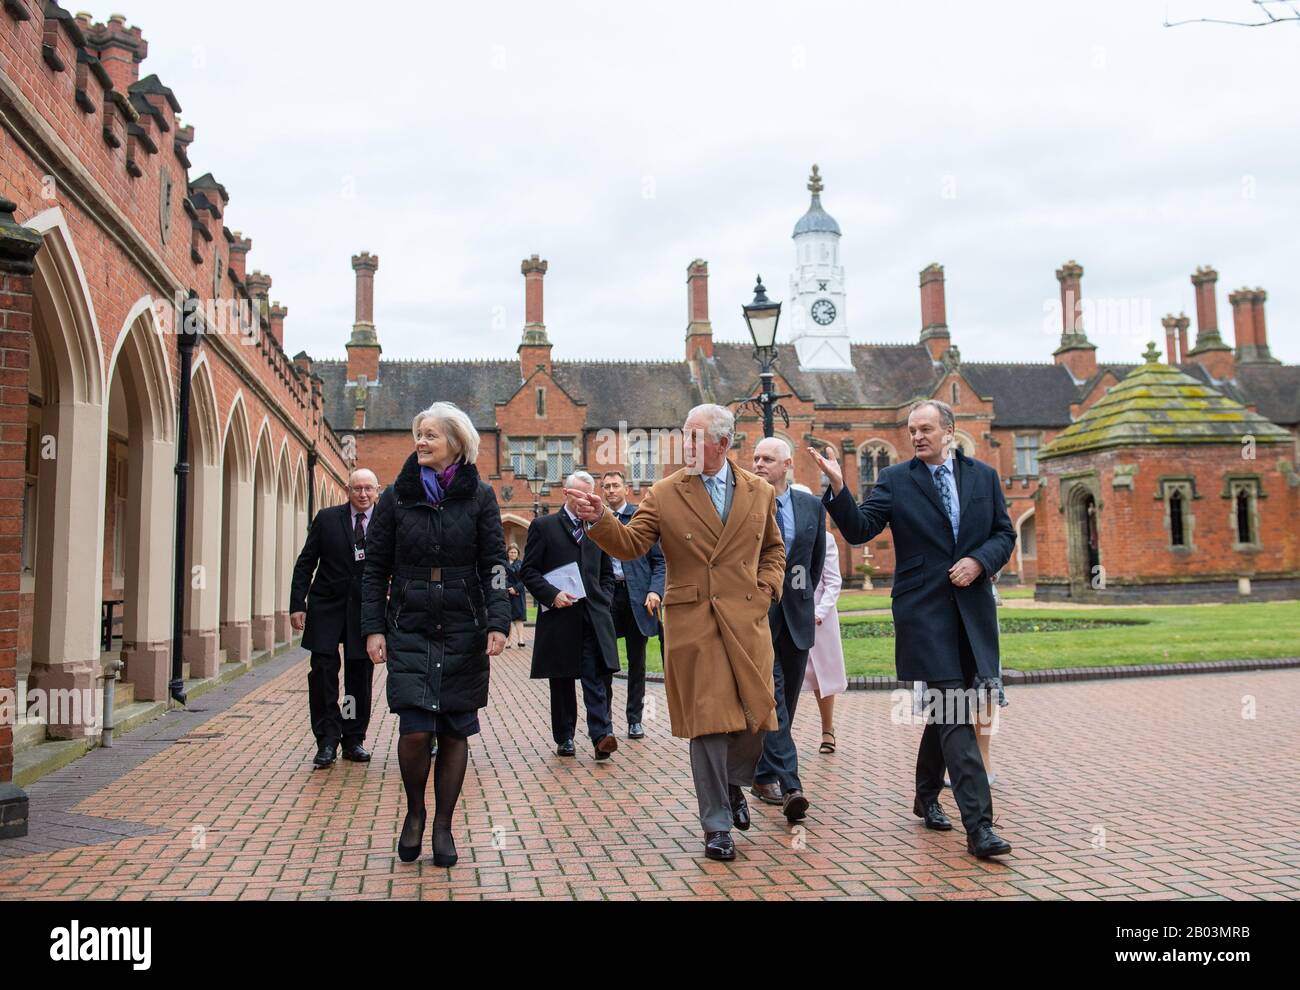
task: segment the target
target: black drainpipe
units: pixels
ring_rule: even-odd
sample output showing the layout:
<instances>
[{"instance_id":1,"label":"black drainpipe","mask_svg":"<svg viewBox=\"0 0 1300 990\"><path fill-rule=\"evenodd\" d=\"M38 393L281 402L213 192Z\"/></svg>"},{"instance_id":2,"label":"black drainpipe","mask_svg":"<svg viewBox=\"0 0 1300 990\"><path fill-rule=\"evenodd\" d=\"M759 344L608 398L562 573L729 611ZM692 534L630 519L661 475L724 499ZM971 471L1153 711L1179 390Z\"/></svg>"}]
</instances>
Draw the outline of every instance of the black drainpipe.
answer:
<instances>
[{"instance_id":1,"label":"black drainpipe","mask_svg":"<svg viewBox=\"0 0 1300 990\"><path fill-rule=\"evenodd\" d=\"M172 676L169 687L170 697L183 707L186 703L183 673L184 605L188 582L185 565L188 487L190 468L188 459L189 418L191 395L191 375L193 355L201 334L197 294L192 289L178 317L177 338L180 361L179 377L179 418L177 439L176 480L176 519L174 609Z\"/></svg>"},{"instance_id":2,"label":"black drainpipe","mask_svg":"<svg viewBox=\"0 0 1300 990\"><path fill-rule=\"evenodd\" d=\"M317 454L314 444L307 454L307 467L309 474L309 485L307 495L307 505L308 525L310 525L314 518L314 486L315 472L317 461Z\"/></svg>"}]
</instances>

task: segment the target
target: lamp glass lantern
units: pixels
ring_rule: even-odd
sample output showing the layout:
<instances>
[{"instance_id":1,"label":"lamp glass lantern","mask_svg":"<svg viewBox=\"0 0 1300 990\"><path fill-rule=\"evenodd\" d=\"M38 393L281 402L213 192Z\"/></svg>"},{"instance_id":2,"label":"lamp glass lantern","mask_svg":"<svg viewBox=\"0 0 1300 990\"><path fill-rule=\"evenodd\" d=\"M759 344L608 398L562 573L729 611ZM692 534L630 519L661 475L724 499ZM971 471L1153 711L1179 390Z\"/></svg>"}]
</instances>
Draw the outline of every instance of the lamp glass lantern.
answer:
<instances>
[{"instance_id":1,"label":"lamp glass lantern","mask_svg":"<svg viewBox=\"0 0 1300 990\"><path fill-rule=\"evenodd\" d=\"M775 343L781 311L781 303L771 301L767 298L765 288L759 275L756 286L754 302L743 307L744 316L751 336L759 352L769 354L775 351Z\"/></svg>"}]
</instances>

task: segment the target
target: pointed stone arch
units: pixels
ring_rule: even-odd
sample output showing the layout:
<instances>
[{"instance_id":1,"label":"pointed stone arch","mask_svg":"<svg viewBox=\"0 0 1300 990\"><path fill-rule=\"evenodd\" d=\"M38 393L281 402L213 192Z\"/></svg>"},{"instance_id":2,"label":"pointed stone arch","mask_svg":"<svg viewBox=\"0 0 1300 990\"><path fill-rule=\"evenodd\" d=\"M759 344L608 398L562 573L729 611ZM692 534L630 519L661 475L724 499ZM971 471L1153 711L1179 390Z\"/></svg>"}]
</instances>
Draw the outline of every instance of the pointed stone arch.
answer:
<instances>
[{"instance_id":1,"label":"pointed stone arch","mask_svg":"<svg viewBox=\"0 0 1300 990\"><path fill-rule=\"evenodd\" d=\"M227 662L247 663L253 654L251 626L253 539L253 483L252 438L244 395L239 390L233 399L222 434L221 477L222 481L220 597L219 610L220 647Z\"/></svg>"},{"instance_id":2,"label":"pointed stone arch","mask_svg":"<svg viewBox=\"0 0 1300 990\"><path fill-rule=\"evenodd\" d=\"M220 601L224 564L222 551L223 531L222 434L211 367L204 354L200 354L192 370L188 460L190 468L187 503L187 516L184 527L186 591L184 599L184 658L190 665L190 676L194 678L215 677L219 670L219 643Z\"/></svg>"},{"instance_id":3,"label":"pointed stone arch","mask_svg":"<svg viewBox=\"0 0 1300 990\"><path fill-rule=\"evenodd\" d=\"M253 650L258 651L273 651L275 643L277 528L277 506L276 487L277 463L273 448L269 418L264 416L258 428L258 436L254 446L252 480L253 500L252 616L251 621Z\"/></svg>"},{"instance_id":4,"label":"pointed stone arch","mask_svg":"<svg viewBox=\"0 0 1300 990\"><path fill-rule=\"evenodd\" d=\"M94 691L100 675L101 580L104 527L105 462L104 427L106 397L103 350L91 294L73 238L61 209L53 206L26 223L42 234L42 245L34 260L31 366L27 428L28 475L24 490L24 530L29 542L19 592L19 609L27 614L20 624L18 680L43 691ZM96 731L93 711L53 713L46 730L54 738L80 738Z\"/></svg>"},{"instance_id":5,"label":"pointed stone arch","mask_svg":"<svg viewBox=\"0 0 1300 990\"><path fill-rule=\"evenodd\" d=\"M292 568L295 558L294 543L294 476L290 465L289 444L287 436L281 443L277 463L277 494L276 501L274 617L274 639L276 643L284 643L290 640L291 631L288 611Z\"/></svg>"},{"instance_id":6,"label":"pointed stone arch","mask_svg":"<svg viewBox=\"0 0 1300 990\"><path fill-rule=\"evenodd\" d=\"M134 685L138 700L163 700L168 696L172 624L172 544L175 521L175 404L168 360L150 296L144 296L131 307L116 339L107 372L107 401L102 430L106 458L105 555L113 558L104 575L104 597L122 601L123 625L121 655L126 665L125 678Z\"/></svg>"}]
</instances>

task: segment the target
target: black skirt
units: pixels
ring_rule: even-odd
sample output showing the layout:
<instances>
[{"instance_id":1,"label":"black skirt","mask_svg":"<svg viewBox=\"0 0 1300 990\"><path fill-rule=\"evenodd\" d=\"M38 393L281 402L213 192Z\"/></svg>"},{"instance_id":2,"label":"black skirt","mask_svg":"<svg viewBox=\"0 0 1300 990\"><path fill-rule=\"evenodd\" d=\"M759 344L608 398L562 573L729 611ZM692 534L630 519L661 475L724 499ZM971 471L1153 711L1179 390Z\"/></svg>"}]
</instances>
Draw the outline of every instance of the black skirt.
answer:
<instances>
[{"instance_id":1,"label":"black skirt","mask_svg":"<svg viewBox=\"0 0 1300 990\"><path fill-rule=\"evenodd\" d=\"M465 738L479 734L481 730L477 712L439 713L417 708L404 708L394 710L399 717L399 736L417 733L430 733Z\"/></svg>"}]
</instances>

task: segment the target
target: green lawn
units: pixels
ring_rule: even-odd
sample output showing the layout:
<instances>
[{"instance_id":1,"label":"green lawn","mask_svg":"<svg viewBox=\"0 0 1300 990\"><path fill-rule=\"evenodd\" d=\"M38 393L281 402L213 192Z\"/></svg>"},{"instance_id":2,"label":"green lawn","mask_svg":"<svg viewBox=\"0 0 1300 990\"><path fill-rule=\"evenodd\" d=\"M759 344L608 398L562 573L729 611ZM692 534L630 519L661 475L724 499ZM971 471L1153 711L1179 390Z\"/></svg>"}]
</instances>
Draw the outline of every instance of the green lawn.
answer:
<instances>
[{"instance_id":1,"label":"green lawn","mask_svg":"<svg viewBox=\"0 0 1300 990\"><path fill-rule=\"evenodd\" d=\"M873 609L888 609L890 605L890 588L885 588L869 591L850 591L841 594L837 606L840 612L846 612ZM1034 587L1015 587L999 591L1003 600L1031 600L1034 595Z\"/></svg>"},{"instance_id":2,"label":"green lawn","mask_svg":"<svg viewBox=\"0 0 1300 990\"><path fill-rule=\"evenodd\" d=\"M1286 657L1300 655L1300 602L1146 608L1140 606L1108 609L1019 609L999 614L1009 627L1028 631L1004 632L1001 638L1003 667L1019 670ZM846 668L850 676L895 675L892 621L887 615L843 619ZM652 638L647 645L647 669L662 671L658 640ZM871 623L882 627L859 639L847 627ZM1076 628L1031 631L1037 621L1049 626L1063 623ZM1119 625L1101 626L1106 622L1124 623Z\"/></svg>"}]
</instances>

